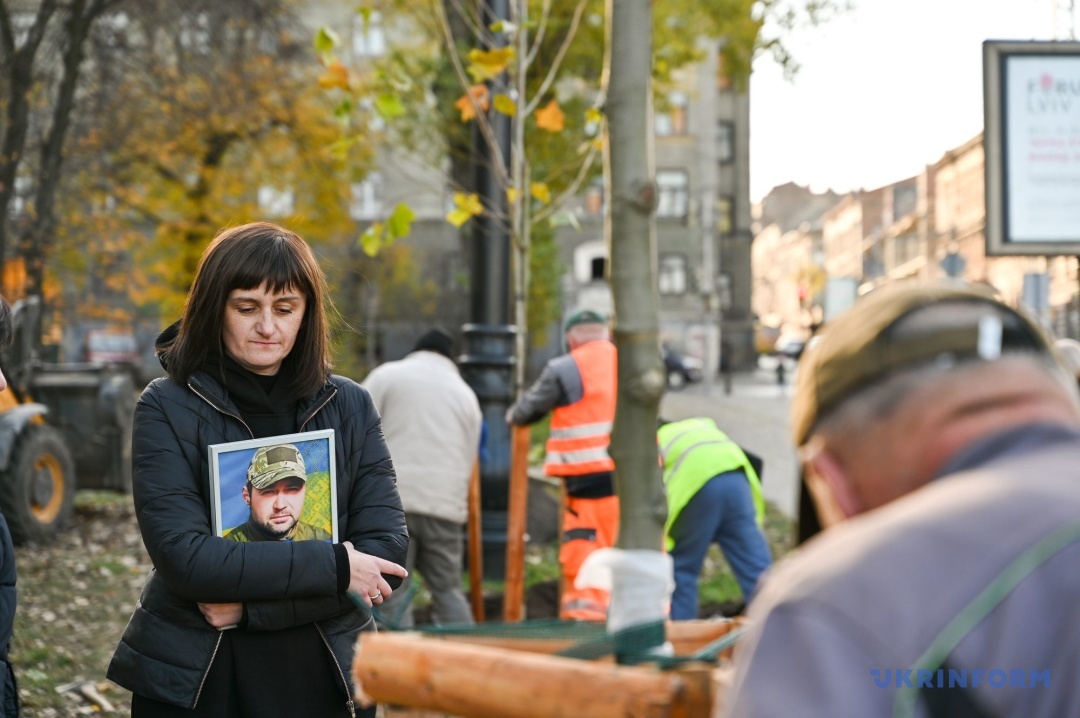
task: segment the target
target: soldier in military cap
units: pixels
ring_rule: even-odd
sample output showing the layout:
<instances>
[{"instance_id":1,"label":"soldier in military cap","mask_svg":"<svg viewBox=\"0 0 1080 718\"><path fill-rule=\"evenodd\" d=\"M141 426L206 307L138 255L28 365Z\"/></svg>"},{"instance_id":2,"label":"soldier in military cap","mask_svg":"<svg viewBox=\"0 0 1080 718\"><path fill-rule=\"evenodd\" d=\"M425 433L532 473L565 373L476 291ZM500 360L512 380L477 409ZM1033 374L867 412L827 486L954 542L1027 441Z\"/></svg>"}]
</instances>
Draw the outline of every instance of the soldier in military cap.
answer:
<instances>
[{"instance_id":1,"label":"soldier in military cap","mask_svg":"<svg viewBox=\"0 0 1080 718\"><path fill-rule=\"evenodd\" d=\"M331 535L324 529L299 521L305 502L307 474L303 454L292 443L260 447L254 454L247 470L247 481L241 494L251 511L247 522L226 532L223 537L237 542L286 540L331 540Z\"/></svg>"}]
</instances>

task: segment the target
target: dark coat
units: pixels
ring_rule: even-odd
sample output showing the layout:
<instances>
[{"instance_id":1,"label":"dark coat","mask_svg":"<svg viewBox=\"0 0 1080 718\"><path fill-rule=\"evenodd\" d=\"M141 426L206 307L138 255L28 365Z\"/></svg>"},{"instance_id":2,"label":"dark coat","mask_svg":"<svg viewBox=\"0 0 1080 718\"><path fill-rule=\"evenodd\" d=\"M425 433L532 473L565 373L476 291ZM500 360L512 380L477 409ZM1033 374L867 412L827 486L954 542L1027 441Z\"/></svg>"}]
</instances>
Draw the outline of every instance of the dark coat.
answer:
<instances>
[{"instance_id":1,"label":"dark coat","mask_svg":"<svg viewBox=\"0 0 1080 718\"><path fill-rule=\"evenodd\" d=\"M252 439L251 433L217 381L200 371L184 386L167 377L153 381L142 394L135 410L133 445L133 495L142 538L154 566L109 667L108 678L139 695L183 707L194 707L222 636L200 614L196 602L244 602L248 630L267 631L314 623L329 646L350 689L354 644L359 631L371 622L370 609L355 604L339 590L334 547L323 541L239 543L212 536L208 445ZM351 541L357 550L404 565L408 541L405 520L379 418L368 392L349 379L332 376L320 392L297 405L297 424L301 431L335 429L339 539Z\"/></svg>"},{"instance_id":2,"label":"dark coat","mask_svg":"<svg viewBox=\"0 0 1080 718\"><path fill-rule=\"evenodd\" d=\"M0 715L4 718L17 718L19 714L19 699L14 675L8 659L16 608L16 570L15 555L11 535L5 518L0 513Z\"/></svg>"}]
</instances>

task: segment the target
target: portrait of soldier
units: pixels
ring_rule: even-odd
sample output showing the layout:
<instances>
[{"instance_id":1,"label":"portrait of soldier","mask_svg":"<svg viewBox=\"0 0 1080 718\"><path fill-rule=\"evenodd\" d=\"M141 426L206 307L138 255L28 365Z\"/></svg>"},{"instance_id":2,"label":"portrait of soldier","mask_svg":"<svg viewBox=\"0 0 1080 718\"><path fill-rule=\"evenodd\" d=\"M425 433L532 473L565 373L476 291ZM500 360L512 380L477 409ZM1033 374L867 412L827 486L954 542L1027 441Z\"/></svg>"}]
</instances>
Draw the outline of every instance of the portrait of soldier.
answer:
<instances>
[{"instance_id":1,"label":"portrait of soldier","mask_svg":"<svg viewBox=\"0 0 1080 718\"><path fill-rule=\"evenodd\" d=\"M331 534L322 528L300 521L306 494L307 475L303 454L292 443L259 447L253 456L247 470L247 479L241 494L250 511L246 522L225 532L223 538L241 542L285 540L331 540Z\"/></svg>"}]
</instances>

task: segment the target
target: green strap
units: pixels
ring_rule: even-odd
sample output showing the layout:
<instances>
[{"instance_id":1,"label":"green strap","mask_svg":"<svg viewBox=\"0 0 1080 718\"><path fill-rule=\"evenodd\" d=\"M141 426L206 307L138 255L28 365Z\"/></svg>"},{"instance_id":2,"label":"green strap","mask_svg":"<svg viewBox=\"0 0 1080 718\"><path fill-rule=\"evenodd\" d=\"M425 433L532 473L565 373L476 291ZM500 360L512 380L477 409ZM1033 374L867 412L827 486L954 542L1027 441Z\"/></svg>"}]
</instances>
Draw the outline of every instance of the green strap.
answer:
<instances>
[{"instance_id":1,"label":"green strap","mask_svg":"<svg viewBox=\"0 0 1080 718\"><path fill-rule=\"evenodd\" d=\"M1014 560L973 600L951 621L913 665L912 671L937 669L965 637L1013 591L1021 581L1065 548L1080 539L1080 520L1066 525L1039 541ZM904 687L897 691L893 714L894 718L913 716L918 695L918 685L911 687Z\"/></svg>"}]
</instances>

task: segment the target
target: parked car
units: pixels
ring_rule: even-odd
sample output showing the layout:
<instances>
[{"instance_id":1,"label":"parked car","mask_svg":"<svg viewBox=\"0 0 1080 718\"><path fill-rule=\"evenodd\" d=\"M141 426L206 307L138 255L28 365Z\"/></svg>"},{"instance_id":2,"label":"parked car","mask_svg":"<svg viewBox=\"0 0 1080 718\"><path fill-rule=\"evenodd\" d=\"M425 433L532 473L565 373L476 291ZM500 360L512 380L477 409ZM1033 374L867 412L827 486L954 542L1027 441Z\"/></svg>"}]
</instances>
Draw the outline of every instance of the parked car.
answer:
<instances>
[{"instance_id":1,"label":"parked car","mask_svg":"<svg viewBox=\"0 0 1080 718\"><path fill-rule=\"evenodd\" d=\"M698 358L684 354L665 346L663 354L663 359L667 376L667 385L671 388L681 388L686 385L701 381L703 377L703 362Z\"/></svg>"},{"instance_id":2,"label":"parked car","mask_svg":"<svg viewBox=\"0 0 1080 718\"><path fill-rule=\"evenodd\" d=\"M140 363L141 356L135 335L130 332L120 332L102 329L94 329L87 332L85 346L84 358L86 362L101 364L110 364L133 365Z\"/></svg>"},{"instance_id":3,"label":"parked car","mask_svg":"<svg viewBox=\"0 0 1080 718\"><path fill-rule=\"evenodd\" d=\"M789 334L783 334L778 338L774 348L775 353L798 361L806 346L807 339L801 335Z\"/></svg>"}]
</instances>

